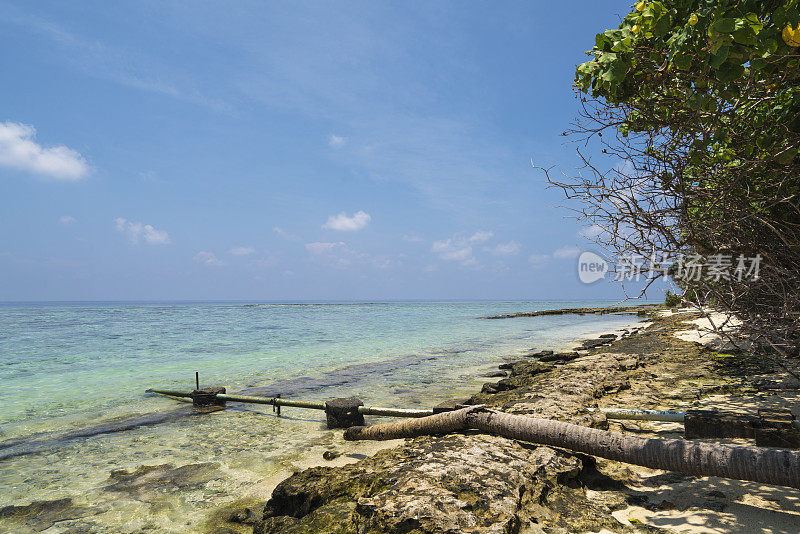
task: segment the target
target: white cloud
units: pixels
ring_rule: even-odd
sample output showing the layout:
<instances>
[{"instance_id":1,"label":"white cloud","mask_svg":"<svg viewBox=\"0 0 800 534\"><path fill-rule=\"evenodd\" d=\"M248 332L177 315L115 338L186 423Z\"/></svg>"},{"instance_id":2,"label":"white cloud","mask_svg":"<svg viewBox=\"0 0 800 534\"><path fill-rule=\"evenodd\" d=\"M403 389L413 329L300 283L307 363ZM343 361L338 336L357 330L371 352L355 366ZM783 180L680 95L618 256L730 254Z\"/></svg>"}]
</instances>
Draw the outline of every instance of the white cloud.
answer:
<instances>
[{"instance_id":1,"label":"white cloud","mask_svg":"<svg viewBox=\"0 0 800 534\"><path fill-rule=\"evenodd\" d=\"M482 243L487 241L493 237L494 233L491 231L476 231L469 239L469 243Z\"/></svg>"},{"instance_id":2,"label":"white cloud","mask_svg":"<svg viewBox=\"0 0 800 534\"><path fill-rule=\"evenodd\" d=\"M10 122L0 123L0 165L19 170L48 177L56 180L71 181L77 181L88 175L89 166L83 157L78 152L63 145L45 148L34 141L36 131L33 126Z\"/></svg>"},{"instance_id":3,"label":"white cloud","mask_svg":"<svg viewBox=\"0 0 800 534\"><path fill-rule=\"evenodd\" d=\"M139 172L139 177L142 181L149 182L159 182L158 176L156 172L152 170L147 171Z\"/></svg>"},{"instance_id":4,"label":"white cloud","mask_svg":"<svg viewBox=\"0 0 800 534\"><path fill-rule=\"evenodd\" d=\"M418 236L414 235L403 235L402 237L403 241L411 243L420 243L424 241L424 239Z\"/></svg>"},{"instance_id":5,"label":"white cloud","mask_svg":"<svg viewBox=\"0 0 800 534\"><path fill-rule=\"evenodd\" d=\"M204 264L210 266L222 266L226 264L217 257L214 253L206 251L200 251L194 256L193 261Z\"/></svg>"},{"instance_id":6,"label":"white cloud","mask_svg":"<svg viewBox=\"0 0 800 534\"><path fill-rule=\"evenodd\" d=\"M437 241L432 244L432 251L438 254L441 259L447 260L460 261L464 262L472 258L472 247L463 240L455 239L445 239L447 240Z\"/></svg>"},{"instance_id":7,"label":"white cloud","mask_svg":"<svg viewBox=\"0 0 800 534\"><path fill-rule=\"evenodd\" d=\"M473 245L483 243L494 237L494 233L490 231L477 231L472 236L468 237L459 234L447 239L433 242L431 250L444 260L460 262L462 266L478 266L478 262L473 255Z\"/></svg>"},{"instance_id":8,"label":"white cloud","mask_svg":"<svg viewBox=\"0 0 800 534\"><path fill-rule=\"evenodd\" d=\"M353 249L343 242L315 242L305 244L307 251L311 254L315 261L336 268L345 268L350 266L365 265L377 268L383 269L387 268L393 264L393 258L385 255L374 255L358 251Z\"/></svg>"},{"instance_id":9,"label":"white cloud","mask_svg":"<svg viewBox=\"0 0 800 534\"><path fill-rule=\"evenodd\" d=\"M553 252L553 257L558 259L562 259L575 258L579 255L581 251L579 248L572 246L565 246L558 249Z\"/></svg>"},{"instance_id":10,"label":"white cloud","mask_svg":"<svg viewBox=\"0 0 800 534\"><path fill-rule=\"evenodd\" d=\"M447 239L443 241L435 241L431 247L431 249L435 252L444 260L466 261L472 258L472 247L459 242L455 242L451 239Z\"/></svg>"},{"instance_id":11,"label":"white cloud","mask_svg":"<svg viewBox=\"0 0 800 534\"><path fill-rule=\"evenodd\" d=\"M581 237L588 239L593 239L597 237L603 233L604 229L600 226L594 223L593 225L585 227L578 232L576 236Z\"/></svg>"},{"instance_id":12,"label":"white cloud","mask_svg":"<svg viewBox=\"0 0 800 534\"><path fill-rule=\"evenodd\" d=\"M347 138L342 136L331 134L328 141L329 146L335 148L339 148L344 146L347 142Z\"/></svg>"},{"instance_id":13,"label":"white cloud","mask_svg":"<svg viewBox=\"0 0 800 534\"><path fill-rule=\"evenodd\" d=\"M115 223L117 231L126 235L132 244L137 244L142 240L148 244L156 245L169 244L171 241L166 231L158 230L150 225L145 225L140 222L136 222L128 221L123 218L116 218Z\"/></svg>"},{"instance_id":14,"label":"white cloud","mask_svg":"<svg viewBox=\"0 0 800 534\"><path fill-rule=\"evenodd\" d=\"M582 250L574 246L564 246L558 249L557 249L550 254L531 254L528 259L531 264L538 267L542 266L553 259L569 259L576 258Z\"/></svg>"},{"instance_id":15,"label":"white cloud","mask_svg":"<svg viewBox=\"0 0 800 534\"><path fill-rule=\"evenodd\" d=\"M74 67L85 74L136 89L156 93L206 106L217 111L229 112L233 109L227 103L207 97L198 90L189 72L184 70L178 65L165 63L161 58L145 55L137 48L112 46L95 37L87 37L69 32L55 23L29 14L17 7L3 5L3 21L16 25L40 38L47 38L49 51L57 55L63 64Z\"/></svg>"},{"instance_id":16,"label":"white cloud","mask_svg":"<svg viewBox=\"0 0 800 534\"><path fill-rule=\"evenodd\" d=\"M469 237L457 234L450 238L439 241L434 241L430 249L437 254L444 260L460 262L462 266L469 267L474 267L478 265L478 262L472 254L472 246L480 243L484 243L493 237L494 233L487 230L481 230L476 232Z\"/></svg>"},{"instance_id":17,"label":"white cloud","mask_svg":"<svg viewBox=\"0 0 800 534\"><path fill-rule=\"evenodd\" d=\"M244 256L252 254L255 252L255 248L248 246L237 246L239 247L234 247L229 250L228 253L234 255L240 256Z\"/></svg>"},{"instance_id":18,"label":"white cloud","mask_svg":"<svg viewBox=\"0 0 800 534\"><path fill-rule=\"evenodd\" d=\"M326 229L342 231L357 231L363 229L371 220L371 216L363 211L357 211L352 217L348 217L344 211L335 216L330 216L325 224L321 225L323 229Z\"/></svg>"},{"instance_id":19,"label":"white cloud","mask_svg":"<svg viewBox=\"0 0 800 534\"><path fill-rule=\"evenodd\" d=\"M278 258L273 256L266 257L268 258L254 259L248 263L249 266L259 269L266 269L275 266L278 262Z\"/></svg>"},{"instance_id":20,"label":"white cloud","mask_svg":"<svg viewBox=\"0 0 800 534\"><path fill-rule=\"evenodd\" d=\"M494 248L489 249L494 255L501 256L508 256L517 254L521 249L521 244L513 240L506 243L499 243Z\"/></svg>"},{"instance_id":21,"label":"white cloud","mask_svg":"<svg viewBox=\"0 0 800 534\"><path fill-rule=\"evenodd\" d=\"M550 260L551 256L548 254L531 254L529 257L529 262L536 266L540 266L546 263Z\"/></svg>"},{"instance_id":22,"label":"white cloud","mask_svg":"<svg viewBox=\"0 0 800 534\"><path fill-rule=\"evenodd\" d=\"M292 241L297 241L301 238L288 232L284 229L280 227L276 226L272 229L277 235L287 240Z\"/></svg>"},{"instance_id":23,"label":"white cloud","mask_svg":"<svg viewBox=\"0 0 800 534\"><path fill-rule=\"evenodd\" d=\"M309 253L317 255L333 251L338 247L346 246L344 242L328 243L330 242L314 242L305 244L305 247Z\"/></svg>"},{"instance_id":24,"label":"white cloud","mask_svg":"<svg viewBox=\"0 0 800 534\"><path fill-rule=\"evenodd\" d=\"M64 215L59 218L59 224L66 226L74 224L77 222L77 219L73 217L68 215Z\"/></svg>"}]
</instances>

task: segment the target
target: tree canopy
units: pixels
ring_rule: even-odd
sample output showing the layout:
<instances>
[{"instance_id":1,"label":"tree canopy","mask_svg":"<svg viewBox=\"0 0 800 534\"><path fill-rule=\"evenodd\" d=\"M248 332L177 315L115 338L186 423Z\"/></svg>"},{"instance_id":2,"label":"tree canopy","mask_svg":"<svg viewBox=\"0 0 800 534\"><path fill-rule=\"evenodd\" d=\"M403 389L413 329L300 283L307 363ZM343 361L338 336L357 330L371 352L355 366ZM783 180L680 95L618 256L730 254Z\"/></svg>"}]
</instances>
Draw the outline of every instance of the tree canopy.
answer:
<instances>
[{"instance_id":1,"label":"tree canopy","mask_svg":"<svg viewBox=\"0 0 800 534\"><path fill-rule=\"evenodd\" d=\"M639 1L617 28L598 33L589 60L576 67L575 87L582 104L582 114L570 133L584 143L599 140L604 152L623 163L607 171L586 156L584 160L591 173L558 184L572 197L583 201L579 212L606 230L599 242L614 251L646 254L655 248L672 254L689 253L763 256L762 276L746 280L679 280L700 304L712 304L743 317L772 348L796 353L800 331L800 172L797 155L800 141L800 11L797 0L762 1L698 0Z\"/></svg>"}]
</instances>

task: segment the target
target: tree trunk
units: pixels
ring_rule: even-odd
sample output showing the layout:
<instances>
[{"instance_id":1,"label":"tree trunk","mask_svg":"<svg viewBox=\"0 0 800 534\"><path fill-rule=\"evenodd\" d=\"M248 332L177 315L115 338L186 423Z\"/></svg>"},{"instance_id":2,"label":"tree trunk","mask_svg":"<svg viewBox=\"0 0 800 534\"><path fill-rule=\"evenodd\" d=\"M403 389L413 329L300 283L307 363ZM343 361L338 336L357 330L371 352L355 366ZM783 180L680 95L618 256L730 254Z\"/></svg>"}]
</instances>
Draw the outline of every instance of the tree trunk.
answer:
<instances>
[{"instance_id":1,"label":"tree trunk","mask_svg":"<svg viewBox=\"0 0 800 534\"><path fill-rule=\"evenodd\" d=\"M365 427L351 427L345 433L345 440L369 439L384 440L435 434L443 434L473 429L514 439L567 449L600 457L650 468L682 472L702 476L715 476L791 487L800 489L800 453L789 450L707 443L677 439L643 438L556 421L503 413L477 406L417 419Z\"/></svg>"}]
</instances>

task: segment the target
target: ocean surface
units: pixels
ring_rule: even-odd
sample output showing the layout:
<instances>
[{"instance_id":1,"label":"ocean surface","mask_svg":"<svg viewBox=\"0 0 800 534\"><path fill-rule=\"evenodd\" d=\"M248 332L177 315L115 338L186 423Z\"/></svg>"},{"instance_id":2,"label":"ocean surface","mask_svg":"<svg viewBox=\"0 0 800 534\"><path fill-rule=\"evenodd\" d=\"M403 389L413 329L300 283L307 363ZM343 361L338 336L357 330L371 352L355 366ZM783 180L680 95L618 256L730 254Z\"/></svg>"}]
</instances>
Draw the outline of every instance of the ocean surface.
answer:
<instances>
[{"instance_id":1,"label":"ocean surface","mask_svg":"<svg viewBox=\"0 0 800 534\"><path fill-rule=\"evenodd\" d=\"M68 498L27 523L0 517L0 532L65 532L73 530L95 532L180 532L209 530L219 506L266 499L275 483L294 470L322 462L321 453L331 449L357 458L375 445L343 443L340 432L325 430L323 412L283 407L281 419L274 416L271 406L235 405L214 414L197 415L188 404L145 393L146 388L193 390L197 371L202 386L225 386L228 392L322 401L343 396L357 396L370 406L421 408L477 392L486 374L504 361L531 349L559 349L592 334L627 327L639 321L632 315L576 316L570 315L488 320L482 316L537 310L614 304L593 302L510 302L263 304L219 303L140 304L123 303L69 304L0 304L0 508ZM368 417L368 423L387 420Z\"/></svg>"}]
</instances>

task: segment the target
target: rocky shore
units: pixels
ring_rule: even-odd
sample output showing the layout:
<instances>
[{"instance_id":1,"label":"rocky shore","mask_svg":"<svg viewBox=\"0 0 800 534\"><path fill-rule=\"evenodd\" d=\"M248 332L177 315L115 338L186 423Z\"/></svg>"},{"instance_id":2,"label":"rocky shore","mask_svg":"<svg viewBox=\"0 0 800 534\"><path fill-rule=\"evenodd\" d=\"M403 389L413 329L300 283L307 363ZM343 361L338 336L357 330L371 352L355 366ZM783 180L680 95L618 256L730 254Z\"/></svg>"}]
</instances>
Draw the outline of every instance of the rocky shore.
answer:
<instances>
[{"instance_id":1,"label":"rocky shore","mask_svg":"<svg viewBox=\"0 0 800 534\"><path fill-rule=\"evenodd\" d=\"M207 529L214 532L319 533L596 532L654 532L665 531L712 532L755 531L795 532L800 520L800 492L757 484L655 471L494 436L466 433L406 440L402 445L344 466L305 469L278 484L268 501L220 510ZM682 332L696 328L697 312L669 313L652 308L636 311L648 318L638 328L588 341L570 352L539 351L500 366L505 378L489 384L465 403L490 405L510 413L535 415L593 427L656 436L681 436L682 424L635 421L611 422L595 408L606 407L684 410L711 406L745 412L761 407L787 407L797 413L800 406L796 379L789 371L765 359L741 352L719 352L703 344L678 338Z\"/></svg>"},{"instance_id":2,"label":"rocky shore","mask_svg":"<svg viewBox=\"0 0 800 534\"><path fill-rule=\"evenodd\" d=\"M531 312L520 312L511 314L497 315L483 317L483 319L503 319L523 317L531 317L561 315L582 315L591 314L600 315L616 313L636 313L640 315L645 316L648 312L659 309L661 306L657 304L647 304L643 305L579 308L567 308L535 311Z\"/></svg>"}]
</instances>

